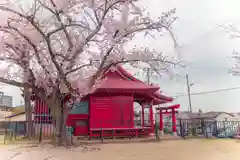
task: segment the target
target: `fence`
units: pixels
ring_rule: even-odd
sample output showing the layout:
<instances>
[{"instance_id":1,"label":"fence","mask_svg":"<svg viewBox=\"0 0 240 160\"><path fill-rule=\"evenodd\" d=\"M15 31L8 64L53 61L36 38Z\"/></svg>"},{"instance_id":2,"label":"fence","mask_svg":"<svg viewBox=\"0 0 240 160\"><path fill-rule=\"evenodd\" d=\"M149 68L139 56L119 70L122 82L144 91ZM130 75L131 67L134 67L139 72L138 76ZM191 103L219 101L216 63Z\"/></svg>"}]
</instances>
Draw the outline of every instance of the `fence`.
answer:
<instances>
[{"instance_id":1,"label":"fence","mask_svg":"<svg viewBox=\"0 0 240 160\"><path fill-rule=\"evenodd\" d=\"M28 127L28 123L25 121L3 121L1 122L0 123L0 143L5 143L8 141L13 141L20 140L26 137ZM37 121L33 121L33 124L31 128L32 128L33 138L38 140L38 138L40 142L43 138L48 138L52 137L54 132L54 125L46 121L44 122Z\"/></svg>"},{"instance_id":2,"label":"fence","mask_svg":"<svg viewBox=\"0 0 240 160\"><path fill-rule=\"evenodd\" d=\"M88 128L88 126L84 126L87 128L85 137L90 138L98 138L102 141L106 138L119 138L117 137L129 138L147 136L151 133L155 135L155 138L159 140L161 136L159 133L159 122L155 121L152 126L149 124L153 124L148 120L144 122L145 127L141 121L135 119L133 123L128 121L124 122L110 121L103 121L99 122L98 128ZM210 138L210 137L225 138L231 138L235 136L240 135L240 121L223 121L201 120L187 120L179 119L177 122L177 135L184 138L191 137L197 137L195 136ZM5 121L0 123L0 141L4 142L14 140L19 140L26 136L27 128L27 121L19 122L9 122ZM33 121L33 132L36 139L40 141L45 138L51 138L54 133L54 128L53 124L49 121ZM76 133L84 132L82 126L77 126L73 127L73 126L68 129L70 137L77 136L82 136L80 133L79 135ZM172 134L172 122L164 122L164 134ZM114 127L106 127L103 126L112 126ZM104 124L102 127L101 124Z\"/></svg>"},{"instance_id":3,"label":"fence","mask_svg":"<svg viewBox=\"0 0 240 160\"><path fill-rule=\"evenodd\" d=\"M191 120L179 120L178 123L178 135L182 137L195 136L214 137L212 136L219 138L232 138L232 137L240 135L240 121L222 121L204 120L200 120L195 119Z\"/></svg>"}]
</instances>

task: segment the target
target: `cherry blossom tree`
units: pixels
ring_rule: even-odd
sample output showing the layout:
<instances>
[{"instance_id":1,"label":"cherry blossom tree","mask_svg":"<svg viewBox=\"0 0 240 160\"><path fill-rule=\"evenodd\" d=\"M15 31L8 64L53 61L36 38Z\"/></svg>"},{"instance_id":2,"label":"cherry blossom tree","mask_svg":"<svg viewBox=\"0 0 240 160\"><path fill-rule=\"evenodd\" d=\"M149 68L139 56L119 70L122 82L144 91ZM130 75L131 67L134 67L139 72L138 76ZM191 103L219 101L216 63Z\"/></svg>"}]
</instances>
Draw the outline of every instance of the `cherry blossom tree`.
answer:
<instances>
[{"instance_id":1,"label":"cherry blossom tree","mask_svg":"<svg viewBox=\"0 0 240 160\"><path fill-rule=\"evenodd\" d=\"M73 102L80 101L83 96L93 92L102 79L101 74L104 70L116 65L122 65L128 63L133 66L141 66L143 63L154 69L155 72L160 73L176 65L176 61L165 56L160 52L153 49L134 46L130 49L126 47L126 44L132 42L137 34L144 33L146 35L159 33L166 31L172 36L174 44L176 43L171 30L172 23L176 20L175 13L175 9L169 11L165 13L161 13L158 19L151 19L149 14L144 12L139 5L139 0L35 0L23 1L21 4L19 1L5 0L0 6L0 11L3 17L0 22L1 44L1 52L0 56L1 62L0 81L9 84L20 87L24 87L26 100L30 98L30 93L34 93L52 108L52 116L55 121L56 133L56 140L58 144L67 143L65 123L68 111L72 105L66 105L62 103L62 99L63 95L70 95Z\"/></svg>"}]
</instances>

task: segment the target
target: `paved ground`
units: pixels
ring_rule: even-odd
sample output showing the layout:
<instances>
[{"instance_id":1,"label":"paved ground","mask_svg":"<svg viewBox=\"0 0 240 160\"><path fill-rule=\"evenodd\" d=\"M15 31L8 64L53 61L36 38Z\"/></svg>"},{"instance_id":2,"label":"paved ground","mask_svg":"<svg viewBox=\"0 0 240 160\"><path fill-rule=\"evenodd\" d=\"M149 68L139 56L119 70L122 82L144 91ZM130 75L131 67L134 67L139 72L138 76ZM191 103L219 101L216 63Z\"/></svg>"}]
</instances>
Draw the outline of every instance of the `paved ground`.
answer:
<instances>
[{"instance_id":1,"label":"paved ground","mask_svg":"<svg viewBox=\"0 0 240 160\"><path fill-rule=\"evenodd\" d=\"M239 155L240 148L240 140L222 139L195 139L193 140L163 140L159 142L126 143L104 144L97 144L89 146L89 151L83 153L83 148L79 147L71 150L67 150L64 148L54 148L50 146L33 146L28 148L10 145L6 146L0 145L0 152L1 160L24 160L28 159L39 160L74 160L78 159L91 160L153 160L205 160L203 159L212 160L240 160L240 153Z\"/></svg>"}]
</instances>

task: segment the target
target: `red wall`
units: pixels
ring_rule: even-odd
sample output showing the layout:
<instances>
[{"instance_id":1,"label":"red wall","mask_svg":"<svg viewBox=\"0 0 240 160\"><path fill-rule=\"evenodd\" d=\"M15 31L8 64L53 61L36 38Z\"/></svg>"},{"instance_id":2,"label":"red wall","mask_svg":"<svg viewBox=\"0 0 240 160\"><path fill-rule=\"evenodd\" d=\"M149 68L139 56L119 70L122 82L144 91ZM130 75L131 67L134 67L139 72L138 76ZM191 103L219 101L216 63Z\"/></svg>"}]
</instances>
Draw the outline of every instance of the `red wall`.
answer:
<instances>
[{"instance_id":1,"label":"red wall","mask_svg":"<svg viewBox=\"0 0 240 160\"><path fill-rule=\"evenodd\" d=\"M133 97L131 96L115 96L103 97L91 96L90 99L90 120L89 124L91 129L102 128L130 128L134 127L134 118L133 101Z\"/></svg>"},{"instance_id":2,"label":"red wall","mask_svg":"<svg viewBox=\"0 0 240 160\"><path fill-rule=\"evenodd\" d=\"M75 126L75 121L77 120L88 119L88 115L84 114L69 114L66 121L67 126Z\"/></svg>"},{"instance_id":3,"label":"red wall","mask_svg":"<svg viewBox=\"0 0 240 160\"><path fill-rule=\"evenodd\" d=\"M52 122L52 116L50 115L50 111L48 106L47 105L47 104L40 100L35 100L35 104L34 109L33 111L35 115L34 117L34 121L38 123L40 123L40 122L44 124L51 124Z\"/></svg>"},{"instance_id":4,"label":"red wall","mask_svg":"<svg viewBox=\"0 0 240 160\"><path fill-rule=\"evenodd\" d=\"M36 100L35 102L34 113L37 114L50 114L49 111L49 106L48 108L47 104L40 100Z\"/></svg>"},{"instance_id":5,"label":"red wall","mask_svg":"<svg viewBox=\"0 0 240 160\"><path fill-rule=\"evenodd\" d=\"M74 126L76 121L82 119L86 119L86 121L89 117L89 127L90 129L111 128L133 128L134 126L134 118L133 101L133 97L131 96L105 96L105 97L97 95L90 97L89 115L85 114L69 114L68 118L67 119L67 125L71 126L73 125ZM47 105L41 102L37 102L34 110L36 115L37 114L49 114L49 110Z\"/></svg>"}]
</instances>

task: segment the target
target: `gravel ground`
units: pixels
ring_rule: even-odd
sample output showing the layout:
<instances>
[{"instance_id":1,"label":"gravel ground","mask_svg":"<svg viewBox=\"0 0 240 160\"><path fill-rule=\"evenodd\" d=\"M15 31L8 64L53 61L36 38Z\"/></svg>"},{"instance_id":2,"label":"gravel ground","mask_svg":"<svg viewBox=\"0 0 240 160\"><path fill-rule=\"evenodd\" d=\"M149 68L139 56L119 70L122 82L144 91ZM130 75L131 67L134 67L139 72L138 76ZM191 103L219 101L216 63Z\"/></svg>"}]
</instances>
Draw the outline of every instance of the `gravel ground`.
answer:
<instances>
[{"instance_id":1,"label":"gravel ground","mask_svg":"<svg viewBox=\"0 0 240 160\"><path fill-rule=\"evenodd\" d=\"M191 140L163 140L159 142L147 142L135 143L137 142L129 143L120 143L100 144L96 144L89 146L87 150L82 147L78 147L73 149L66 149L62 147L55 148L51 146L33 146L29 147L23 146L9 145L5 146L1 145L0 150L1 160L25 160L29 159L38 160L75 160L79 159L86 160L149 160L202 160L206 159L209 160L240 160L240 140L224 139L193 139Z\"/></svg>"}]
</instances>

